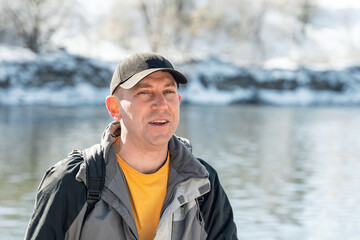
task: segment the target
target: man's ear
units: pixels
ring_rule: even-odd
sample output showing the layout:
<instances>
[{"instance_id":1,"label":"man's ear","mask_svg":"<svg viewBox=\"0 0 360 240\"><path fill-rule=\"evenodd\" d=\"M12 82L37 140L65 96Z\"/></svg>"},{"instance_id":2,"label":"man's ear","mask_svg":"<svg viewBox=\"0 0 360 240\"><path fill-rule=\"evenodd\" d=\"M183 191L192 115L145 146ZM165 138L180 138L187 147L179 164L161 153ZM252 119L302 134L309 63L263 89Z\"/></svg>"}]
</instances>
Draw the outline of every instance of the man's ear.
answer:
<instances>
[{"instance_id":1,"label":"man's ear","mask_svg":"<svg viewBox=\"0 0 360 240\"><path fill-rule=\"evenodd\" d=\"M116 121L120 121L121 119L121 115L119 109L120 103L119 99L114 96L108 96L106 99L106 104L108 111L112 118Z\"/></svg>"},{"instance_id":2,"label":"man's ear","mask_svg":"<svg viewBox=\"0 0 360 240\"><path fill-rule=\"evenodd\" d=\"M179 100L180 103L181 101L181 94L178 94Z\"/></svg>"}]
</instances>

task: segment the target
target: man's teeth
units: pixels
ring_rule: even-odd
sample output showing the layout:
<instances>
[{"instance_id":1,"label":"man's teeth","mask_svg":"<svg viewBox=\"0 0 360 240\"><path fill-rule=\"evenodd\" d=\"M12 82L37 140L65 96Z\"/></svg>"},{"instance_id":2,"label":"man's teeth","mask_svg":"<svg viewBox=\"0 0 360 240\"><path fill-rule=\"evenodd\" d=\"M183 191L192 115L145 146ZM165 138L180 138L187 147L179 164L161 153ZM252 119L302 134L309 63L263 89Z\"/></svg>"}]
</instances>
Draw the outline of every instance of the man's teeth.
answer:
<instances>
[{"instance_id":1,"label":"man's teeth","mask_svg":"<svg viewBox=\"0 0 360 240\"><path fill-rule=\"evenodd\" d=\"M151 122L157 124L162 123L166 123L166 120L157 120L155 121Z\"/></svg>"}]
</instances>

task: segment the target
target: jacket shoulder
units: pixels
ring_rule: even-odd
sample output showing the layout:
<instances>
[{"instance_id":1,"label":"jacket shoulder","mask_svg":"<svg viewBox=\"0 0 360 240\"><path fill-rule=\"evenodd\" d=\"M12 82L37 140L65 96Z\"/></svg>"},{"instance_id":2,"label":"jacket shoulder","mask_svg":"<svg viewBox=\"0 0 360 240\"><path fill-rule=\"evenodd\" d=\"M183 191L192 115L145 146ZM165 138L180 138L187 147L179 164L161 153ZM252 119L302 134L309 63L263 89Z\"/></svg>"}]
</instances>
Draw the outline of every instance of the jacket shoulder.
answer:
<instances>
[{"instance_id":1,"label":"jacket shoulder","mask_svg":"<svg viewBox=\"0 0 360 240\"><path fill-rule=\"evenodd\" d=\"M75 219L86 202L86 187L83 183L76 181L76 175L83 160L80 152L74 152L65 159L57 163L46 172L39 186L36 198L35 208L27 230L27 239L36 236L46 240L49 236L53 236L57 239L63 239L67 230L68 230Z\"/></svg>"},{"instance_id":2,"label":"jacket shoulder","mask_svg":"<svg viewBox=\"0 0 360 240\"><path fill-rule=\"evenodd\" d=\"M217 172L210 164L203 160L199 158L196 159L202 164L200 165L203 165L205 167L209 174L210 183L211 182L215 182L213 181L218 180Z\"/></svg>"},{"instance_id":3,"label":"jacket shoulder","mask_svg":"<svg viewBox=\"0 0 360 240\"><path fill-rule=\"evenodd\" d=\"M208 239L237 239L237 231L235 223L233 219L233 211L226 193L221 184L218 175L216 171L212 166L202 159L197 160L206 168L209 173L209 178L211 186L210 192L206 193L201 200L200 208L202 217L203 217L205 224L205 229L208 235Z\"/></svg>"},{"instance_id":4,"label":"jacket shoulder","mask_svg":"<svg viewBox=\"0 0 360 240\"><path fill-rule=\"evenodd\" d=\"M81 155L71 155L71 153L68 157L58 162L47 170L43 178L40 183L38 190L39 191L46 189L51 189L56 188L57 190L61 190L60 186L66 185L71 182L77 180L72 176L76 176L77 172L79 169L80 165L83 161L83 159Z\"/></svg>"}]
</instances>

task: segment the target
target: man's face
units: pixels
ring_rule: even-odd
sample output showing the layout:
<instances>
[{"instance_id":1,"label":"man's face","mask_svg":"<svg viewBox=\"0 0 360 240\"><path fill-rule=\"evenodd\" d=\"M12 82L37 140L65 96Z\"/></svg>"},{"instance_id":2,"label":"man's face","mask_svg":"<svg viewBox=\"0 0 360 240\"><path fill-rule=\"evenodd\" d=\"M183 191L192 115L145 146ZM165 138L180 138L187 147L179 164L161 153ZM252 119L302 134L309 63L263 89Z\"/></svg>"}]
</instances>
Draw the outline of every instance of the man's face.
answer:
<instances>
[{"instance_id":1,"label":"man's face","mask_svg":"<svg viewBox=\"0 0 360 240\"><path fill-rule=\"evenodd\" d=\"M168 141L175 132L179 123L180 96L177 91L177 84L173 77L170 73L159 71L147 76L131 89L121 89L120 110L122 127L121 131L125 137L124 141L129 141L130 144L137 147L151 147L167 145Z\"/></svg>"}]
</instances>

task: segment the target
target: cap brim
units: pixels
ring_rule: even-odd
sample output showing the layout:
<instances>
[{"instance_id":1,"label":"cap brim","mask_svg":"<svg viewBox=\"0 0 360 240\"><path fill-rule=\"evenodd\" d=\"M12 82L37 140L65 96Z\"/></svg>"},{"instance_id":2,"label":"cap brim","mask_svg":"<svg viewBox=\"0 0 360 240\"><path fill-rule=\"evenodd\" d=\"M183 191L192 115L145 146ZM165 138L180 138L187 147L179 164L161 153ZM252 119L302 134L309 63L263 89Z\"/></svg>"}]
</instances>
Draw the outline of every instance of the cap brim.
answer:
<instances>
[{"instance_id":1,"label":"cap brim","mask_svg":"<svg viewBox=\"0 0 360 240\"><path fill-rule=\"evenodd\" d=\"M185 84L187 83L187 78L181 73L171 68L152 68L140 72L136 74L131 77L126 81L120 84L119 83L119 87L126 89L130 89L133 87L140 81L149 75L155 72L160 71L165 71L170 73L178 83Z\"/></svg>"}]
</instances>

